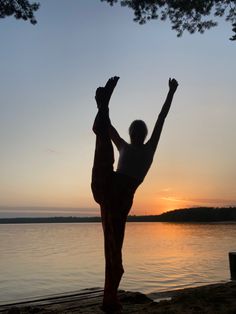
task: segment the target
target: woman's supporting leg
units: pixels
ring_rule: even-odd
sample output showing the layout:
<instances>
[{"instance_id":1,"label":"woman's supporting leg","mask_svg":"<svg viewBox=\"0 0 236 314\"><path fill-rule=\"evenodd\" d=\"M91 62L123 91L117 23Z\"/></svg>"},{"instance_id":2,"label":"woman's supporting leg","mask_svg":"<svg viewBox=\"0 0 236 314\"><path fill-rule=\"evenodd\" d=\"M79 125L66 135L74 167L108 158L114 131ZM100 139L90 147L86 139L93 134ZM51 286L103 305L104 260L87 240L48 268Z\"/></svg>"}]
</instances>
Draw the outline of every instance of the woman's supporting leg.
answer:
<instances>
[{"instance_id":1,"label":"woman's supporting leg","mask_svg":"<svg viewBox=\"0 0 236 314\"><path fill-rule=\"evenodd\" d=\"M122 249L124 238L127 217L132 206L133 198L135 191L140 183L133 180L133 179L118 175L117 173L113 172L111 188L109 191L108 197L101 207L104 237L105 258L106 262L105 273L105 280L103 304L105 309L122 309L118 299L117 294L120 282L124 271L122 263Z\"/></svg>"},{"instance_id":2,"label":"woman's supporting leg","mask_svg":"<svg viewBox=\"0 0 236 314\"><path fill-rule=\"evenodd\" d=\"M115 305L113 306L121 307L117 296L119 285L124 272L122 261L122 249L124 238L127 217L132 205L134 189L129 192L129 183L127 186L126 178L120 176L113 172L113 188L111 191L109 202L104 204L102 208L102 215L104 223L103 232L104 230L104 240L106 264L106 277L104 291L104 297L103 304L109 308L110 303Z\"/></svg>"},{"instance_id":3,"label":"woman's supporting leg","mask_svg":"<svg viewBox=\"0 0 236 314\"><path fill-rule=\"evenodd\" d=\"M107 262L106 266L107 280L105 286L112 287L114 297L117 301L117 293L120 282L124 272L124 269L122 263L122 248L125 234L125 230L127 218L129 213L132 206L134 194L137 188L137 187L142 183L131 178L115 173L113 175L113 190L111 194L110 203L108 209L110 209L106 214L106 219L109 220L108 228L104 232L106 250L108 257L106 258Z\"/></svg>"},{"instance_id":4,"label":"woman's supporting leg","mask_svg":"<svg viewBox=\"0 0 236 314\"><path fill-rule=\"evenodd\" d=\"M124 219L119 215L115 215L116 206L113 201L112 204L106 208L106 206L102 207L102 214L104 237L105 259L106 263L105 268L105 278L104 295L103 304L104 308L121 308L120 304L117 297L117 293L120 281L124 272L122 261L122 247L124 236L124 232L126 219Z\"/></svg>"}]
</instances>

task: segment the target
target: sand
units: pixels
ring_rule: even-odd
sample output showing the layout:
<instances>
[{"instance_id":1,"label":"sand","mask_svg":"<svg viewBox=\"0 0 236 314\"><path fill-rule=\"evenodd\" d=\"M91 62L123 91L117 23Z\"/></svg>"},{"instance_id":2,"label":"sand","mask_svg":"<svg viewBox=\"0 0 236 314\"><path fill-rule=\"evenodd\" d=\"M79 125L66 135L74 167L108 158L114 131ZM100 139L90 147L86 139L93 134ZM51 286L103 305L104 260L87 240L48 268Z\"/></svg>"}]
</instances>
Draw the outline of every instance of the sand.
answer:
<instances>
[{"instance_id":1,"label":"sand","mask_svg":"<svg viewBox=\"0 0 236 314\"><path fill-rule=\"evenodd\" d=\"M123 306L123 313L142 314L150 313L173 314L202 314L206 313L215 314L236 314L236 281L210 285L186 289L154 294L147 296L138 292L119 291L119 295ZM89 314L100 314L104 313L100 308L102 297L102 289L94 288L95 289L84 290L74 294L65 294L43 299L28 301L22 303L0 306L0 313L9 314L53 313L74 314L78 313ZM152 298L156 300L155 302Z\"/></svg>"}]
</instances>

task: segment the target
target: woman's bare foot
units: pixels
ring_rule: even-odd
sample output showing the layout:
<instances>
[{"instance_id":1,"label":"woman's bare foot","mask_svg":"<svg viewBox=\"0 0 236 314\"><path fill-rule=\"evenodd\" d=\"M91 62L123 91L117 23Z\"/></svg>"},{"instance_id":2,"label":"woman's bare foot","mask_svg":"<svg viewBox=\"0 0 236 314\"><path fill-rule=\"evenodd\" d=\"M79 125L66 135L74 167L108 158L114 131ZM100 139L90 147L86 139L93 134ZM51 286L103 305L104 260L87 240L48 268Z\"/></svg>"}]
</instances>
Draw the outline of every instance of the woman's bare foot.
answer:
<instances>
[{"instance_id":1,"label":"woman's bare foot","mask_svg":"<svg viewBox=\"0 0 236 314\"><path fill-rule=\"evenodd\" d=\"M118 314L122 313L122 311L123 307L122 307L121 303L117 302L116 303L108 304L104 304L100 307L105 313L110 314Z\"/></svg>"},{"instance_id":2,"label":"woman's bare foot","mask_svg":"<svg viewBox=\"0 0 236 314\"><path fill-rule=\"evenodd\" d=\"M122 305L119 300L117 295L117 291L112 291L114 292L109 291L105 290L107 291L104 291L103 303L101 307L102 310L106 313L122 313Z\"/></svg>"},{"instance_id":3,"label":"woman's bare foot","mask_svg":"<svg viewBox=\"0 0 236 314\"><path fill-rule=\"evenodd\" d=\"M98 109L108 109L109 102L114 89L119 79L119 77L115 76L108 80L105 86L106 87L99 87L97 88L95 98L97 103Z\"/></svg>"}]
</instances>

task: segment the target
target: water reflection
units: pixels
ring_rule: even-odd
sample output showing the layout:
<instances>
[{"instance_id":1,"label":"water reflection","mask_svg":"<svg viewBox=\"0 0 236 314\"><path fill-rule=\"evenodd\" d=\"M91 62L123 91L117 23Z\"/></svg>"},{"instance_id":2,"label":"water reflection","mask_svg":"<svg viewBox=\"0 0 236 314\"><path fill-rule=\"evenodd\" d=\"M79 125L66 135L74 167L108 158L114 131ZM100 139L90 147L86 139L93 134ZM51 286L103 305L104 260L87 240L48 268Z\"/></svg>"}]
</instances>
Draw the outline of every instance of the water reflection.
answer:
<instances>
[{"instance_id":1,"label":"water reflection","mask_svg":"<svg viewBox=\"0 0 236 314\"><path fill-rule=\"evenodd\" d=\"M162 291L171 288L199 285L203 283L220 281L229 279L228 260L228 251L236 249L236 230L235 225L203 224L145 223L141 224L132 225L127 231L127 237L125 249L127 276L125 283L127 288L132 289L135 284L138 289L148 292L156 290ZM139 275L137 280L136 273L137 268Z\"/></svg>"}]
</instances>

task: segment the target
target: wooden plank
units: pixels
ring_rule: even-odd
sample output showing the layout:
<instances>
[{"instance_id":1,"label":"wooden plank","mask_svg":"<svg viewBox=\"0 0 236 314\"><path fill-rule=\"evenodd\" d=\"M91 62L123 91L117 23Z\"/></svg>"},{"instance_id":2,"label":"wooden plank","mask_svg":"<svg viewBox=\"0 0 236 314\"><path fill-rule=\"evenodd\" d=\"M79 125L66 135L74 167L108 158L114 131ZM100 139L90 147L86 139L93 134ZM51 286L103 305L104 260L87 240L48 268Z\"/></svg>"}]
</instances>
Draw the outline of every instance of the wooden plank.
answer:
<instances>
[{"instance_id":1,"label":"wooden plank","mask_svg":"<svg viewBox=\"0 0 236 314\"><path fill-rule=\"evenodd\" d=\"M102 297L103 293L103 289L99 288L94 288L90 289L84 289L77 292L71 293L67 293L55 294L45 297L38 297L29 299L25 299L21 301L8 303L1 305L0 306L0 312L4 310L8 309L14 306L28 306L39 305L37 304L43 305L68 302L73 301L87 300L93 298Z\"/></svg>"}]
</instances>

